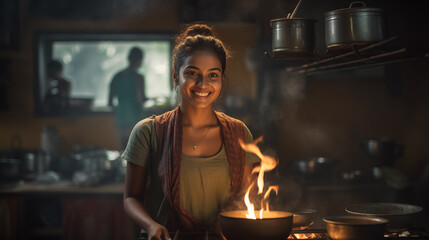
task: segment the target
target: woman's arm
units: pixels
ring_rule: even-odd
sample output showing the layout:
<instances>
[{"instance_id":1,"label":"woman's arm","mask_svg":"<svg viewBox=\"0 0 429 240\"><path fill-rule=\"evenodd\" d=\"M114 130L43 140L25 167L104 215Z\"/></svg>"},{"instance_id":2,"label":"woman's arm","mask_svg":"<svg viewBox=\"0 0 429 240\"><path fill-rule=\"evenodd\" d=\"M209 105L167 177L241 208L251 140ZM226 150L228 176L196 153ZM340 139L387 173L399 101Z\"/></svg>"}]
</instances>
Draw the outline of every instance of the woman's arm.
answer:
<instances>
[{"instance_id":1,"label":"woman's arm","mask_svg":"<svg viewBox=\"0 0 429 240\"><path fill-rule=\"evenodd\" d=\"M145 189L148 172L146 168L136 165L128 161L126 169L125 185L124 194L124 206L125 210L129 217L141 227L146 230L149 240L154 240L171 239L166 228L154 221L148 213L143 206L143 201L145 193Z\"/></svg>"}]
</instances>

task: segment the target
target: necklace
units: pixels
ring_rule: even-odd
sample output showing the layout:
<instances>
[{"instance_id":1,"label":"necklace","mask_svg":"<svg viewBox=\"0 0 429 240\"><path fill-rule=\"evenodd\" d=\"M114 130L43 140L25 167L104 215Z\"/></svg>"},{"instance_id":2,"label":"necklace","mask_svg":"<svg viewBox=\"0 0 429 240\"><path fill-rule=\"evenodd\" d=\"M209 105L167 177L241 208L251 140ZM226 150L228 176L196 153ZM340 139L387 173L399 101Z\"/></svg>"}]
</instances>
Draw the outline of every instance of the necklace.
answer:
<instances>
[{"instance_id":1,"label":"necklace","mask_svg":"<svg viewBox=\"0 0 429 240\"><path fill-rule=\"evenodd\" d=\"M192 147L194 151L196 151L197 145L202 142L208 133L210 128L211 127L207 127L207 131L206 129L205 133L201 139L196 143L195 144L187 130L185 129L187 128L184 128L185 132L188 136L193 146Z\"/></svg>"}]
</instances>

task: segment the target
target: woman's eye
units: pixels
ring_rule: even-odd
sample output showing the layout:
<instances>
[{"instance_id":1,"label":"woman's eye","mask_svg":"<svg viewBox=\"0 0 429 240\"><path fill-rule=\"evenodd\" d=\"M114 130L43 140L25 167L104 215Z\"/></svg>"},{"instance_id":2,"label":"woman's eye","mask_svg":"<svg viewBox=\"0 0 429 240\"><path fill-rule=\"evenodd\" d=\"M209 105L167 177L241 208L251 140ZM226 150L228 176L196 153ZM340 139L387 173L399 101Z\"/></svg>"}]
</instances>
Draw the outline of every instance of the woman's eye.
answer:
<instances>
[{"instance_id":1,"label":"woman's eye","mask_svg":"<svg viewBox=\"0 0 429 240\"><path fill-rule=\"evenodd\" d=\"M198 73L194 71L187 71L189 72L185 72L185 75L192 77L197 77L198 75Z\"/></svg>"},{"instance_id":2,"label":"woman's eye","mask_svg":"<svg viewBox=\"0 0 429 240\"><path fill-rule=\"evenodd\" d=\"M219 75L216 73L210 73L209 76L211 78L217 78Z\"/></svg>"}]
</instances>

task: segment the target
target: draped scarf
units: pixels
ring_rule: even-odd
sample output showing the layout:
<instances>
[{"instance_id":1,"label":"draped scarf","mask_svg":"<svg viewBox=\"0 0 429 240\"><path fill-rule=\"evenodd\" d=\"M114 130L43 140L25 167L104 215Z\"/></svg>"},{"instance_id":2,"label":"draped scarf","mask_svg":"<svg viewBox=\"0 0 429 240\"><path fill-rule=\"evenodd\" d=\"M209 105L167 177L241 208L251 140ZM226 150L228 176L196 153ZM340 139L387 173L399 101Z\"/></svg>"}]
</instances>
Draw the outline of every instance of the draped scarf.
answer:
<instances>
[{"instance_id":1,"label":"draped scarf","mask_svg":"<svg viewBox=\"0 0 429 240\"><path fill-rule=\"evenodd\" d=\"M182 142L183 126L180 106L175 109L155 117L155 128L159 152L158 161L158 175L162 184L163 191L172 208L170 216L170 224L183 230L203 230L203 228L191 213L187 212L181 205L180 198L180 176L182 149ZM226 152L229 166L231 183L231 191L233 195L239 193L244 172L245 162L245 152L239 144L239 139L245 140L245 134L243 125L241 121L230 117L225 114L214 111L219 124L222 139Z\"/></svg>"}]
</instances>

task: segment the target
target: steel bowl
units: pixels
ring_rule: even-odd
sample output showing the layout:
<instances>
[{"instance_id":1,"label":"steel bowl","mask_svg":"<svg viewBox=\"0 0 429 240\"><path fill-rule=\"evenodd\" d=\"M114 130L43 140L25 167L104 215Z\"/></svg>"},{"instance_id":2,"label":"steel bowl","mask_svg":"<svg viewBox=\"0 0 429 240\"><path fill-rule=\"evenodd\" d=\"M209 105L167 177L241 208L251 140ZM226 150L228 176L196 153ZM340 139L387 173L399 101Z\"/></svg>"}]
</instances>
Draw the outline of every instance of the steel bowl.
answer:
<instances>
[{"instance_id":1,"label":"steel bowl","mask_svg":"<svg viewBox=\"0 0 429 240\"><path fill-rule=\"evenodd\" d=\"M293 215L293 225L292 229L295 230L301 230L305 229L314 223L315 216L317 212L316 210L310 209L298 209L296 210L290 211Z\"/></svg>"},{"instance_id":2,"label":"steel bowl","mask_svg":"<svg viewBox=\"0 0 429 240\"><path fill-rule=\"evenodd\" d=\"M365 203L363 204L357 204L345 207L345 209L348 213L356 215L360 215L372 217L380 217L389 220L389 222L386 227L388 232L395 232L404 231L412 225L413 219L413 215L420 212L424 209L419 206L406 204L394 203Z\"/></svg>"},{"instance_id":3,"label":"steel bowl","mask_svg":"<svg viewBox=\"0 0 429 240\"><path fill-rule=\"evenodd\" d=\"M334 240L372 240L383 239L386 225L388 220L381 218L361 216L335 216L331 217L326 217L323 219L326 223L327 227L327 232L330 238Z\"/></svg>"},{"instance_id":4,"label":"steel bowl","mask_svg":"<svg viewBox=\"0 0 429 240\"><path fill-rule=\"evenodd\" d=\"M282 240L287 239L292 229L293 221L293 214L288 212L278 211L271 211L263 213L263 219L247 219L246 216L247 210L238 210L236 211L228 211L220 213L220 217L219 220L222 233L228 240L239 240L243 239L252 240L258 240L262 239L267 240Z\"/></svg>"}]
</instances>

